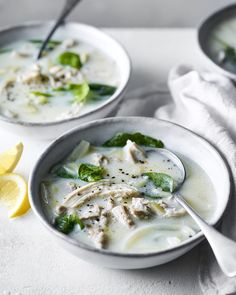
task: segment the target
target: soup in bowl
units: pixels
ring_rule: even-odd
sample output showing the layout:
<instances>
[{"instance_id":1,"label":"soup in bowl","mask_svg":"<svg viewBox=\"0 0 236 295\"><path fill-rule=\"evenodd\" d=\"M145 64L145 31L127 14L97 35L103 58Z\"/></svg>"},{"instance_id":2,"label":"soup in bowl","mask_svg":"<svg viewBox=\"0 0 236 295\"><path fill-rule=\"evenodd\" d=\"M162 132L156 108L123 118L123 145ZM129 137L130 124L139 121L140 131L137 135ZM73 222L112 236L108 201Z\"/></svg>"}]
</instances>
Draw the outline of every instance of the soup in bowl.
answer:
<instances>
[{"instance_id":1,"label":"soup in bowl","mask_svg":"<svg viewBox=\"0 0 236 295\"><path fill-rule=\"evenodd\" d=\"M72 131L59 139L42 155L31 176L30 183L30 196L33 209L47 227L62 241L65 247L82 258L93 262L116 268L139 268L157 265L171 260L181 255L200 242L203 236L196 224L183 208L173 199L172 194L182 177L180 169L164 151L167 149L176 153L185 165L187 176L180 192L192 207L205 219L214 225L220 218L225 210L229 195L229 175L224 162L216 151L205 141L189 131L168 122L147 118L113 118L90 123Z\"/></svg>"},{"instance_id":2,"label":"soup in bowl","mask_svg":"<svg viewBox=\"0 0 236 295\"><path fill-rule=\"evenodd\" d=\"M114 110L122 96L128 81L130 69L129 58L121 46L114 40L97 29L86 25L68 23L59 28L54 37L49 42L41 59L37 60L36 56L43 41L42 37L50 27L51 23L41 23L20 26L6 30L1 31L0 56L0 120L9 127L16 128L24 127L27 131L43 129L43 133L32 132L36 135L44 137L48 135L53 137L69 128L74 126L81 122L105 116Z\"/></svg>"},{"instance_id":3,"label":"soup in bowl","mask_svg":"<svg viewBox=\"0 0 236 295\"><path fill-rule=\"evenodd\" d=\"M201 25L198 30L198 41L201 51L206 59L208 63L212 68L234 80L236 79L236 44L234 39L236 30L236 5L232 4L221 9L217 11L208 17Z\"/></svg>"}]
</instances>

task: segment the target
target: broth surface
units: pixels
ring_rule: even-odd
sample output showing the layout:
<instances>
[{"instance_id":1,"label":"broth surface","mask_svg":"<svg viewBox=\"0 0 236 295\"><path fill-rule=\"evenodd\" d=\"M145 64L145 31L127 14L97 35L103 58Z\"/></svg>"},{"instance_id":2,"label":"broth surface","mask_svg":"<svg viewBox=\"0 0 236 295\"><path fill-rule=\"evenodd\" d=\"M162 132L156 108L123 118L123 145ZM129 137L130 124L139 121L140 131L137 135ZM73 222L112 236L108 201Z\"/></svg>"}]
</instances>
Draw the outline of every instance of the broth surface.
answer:
<instances>
[{"instance_id":1,"label":"broth surface","mask_svg":"<svg viewBox=\"0 0 236 295\"><path fill-rule=\"evenodd\" d=\"M104 168L103 179L97 181L97 186L92 187L90 193L95 193L96 189L101 191L100 195L93 197L82 204L76 206L68 212L77 214L83 221L86 227L82 230L78 224L69 234L73 238L92 246L118 252L140 253L164 250L175 246L194 235L200 230L190 216L171 197L171 192L165 192L160 187L156 187L150 179L143 174L147 172L155 172L167 174L177 183L181 177L181 171L170 159L162 155L159 149L138 146L130 141L123 147L96 147L82 142L79 149L71 155L64 162L53 168L51 172L44 178L42 191L45 211L51 223L54 223L58 215L58 207L63 208L68 195L77 189L91 184L80 179L69 179L58 177L58 173L63 176L61 170L62 165L67 168L67 172L73 174L83 162ZM179 155L185 166L187 173L187 178L180 192L191 206L206 220L212 216L216 205L214 188L209 178L198 164L183 155ZM134 188L139 192L125 196L120 193L108 195L100 183L108 181L110 186L115 185L121 186L126 185ZM107 210L111 195L114 201L107 214L106 224L102 226L103 214L84 220L83 218L97 206L102 210ZM130 227L117 213L121 206L125 206L128 211L128 217L133 221ZM103 230L106 242L98 244L98 238L90 231ZM129 148L137 148L135 156L137 161L131 158L129 154ZM145 153L142 159L140 151ZM84 194L82 192L78 199L82 198ZM135 202L139 203L135 210Z\"/></svg>"},{"instance_id":2,"label":"broth surface","mask_svg":"<svg viewBox=\"0 0 236 295\"><path fill-rule=\"evenodd\" d=\"M223 68L231 72L236 73L236 58L236 54L235 50L236 46L236 42L235 38L236 32L236 16L231 16L226 20L220 21L212 30L209 35L208 42L207 40L208 53L211 59Z\"/></svg>"},{"instance_id":3,"label":"broth surface","mask_svg":"<svg viewBox=\"0 0 236 295\"><path fill-rule=\"evenodd\" d=\"M87 113L100 106L114 93L120 82L119 70L115 61L99 50L86 43L76 40L69 39L65 40L56 40L56 46L53 42L50 51L45 52L45 56L36 62L36 56L41 45L40 40L25 40L7 44L4 48L0 49L0 115L18 120L32 122L50 122L73 117ZM64 57L63 62L71 63L74 66L59 63L59 58L64 52L69 53L69 60ZM95 84L100 87L95 91L91 88L91 84ZM90 88L87 97L83 92L88 91L88 85ZM73 64L73 58L78 59L77 63ZM102 87L104 84L107 88Z\"/></svg>"}]
</instances>

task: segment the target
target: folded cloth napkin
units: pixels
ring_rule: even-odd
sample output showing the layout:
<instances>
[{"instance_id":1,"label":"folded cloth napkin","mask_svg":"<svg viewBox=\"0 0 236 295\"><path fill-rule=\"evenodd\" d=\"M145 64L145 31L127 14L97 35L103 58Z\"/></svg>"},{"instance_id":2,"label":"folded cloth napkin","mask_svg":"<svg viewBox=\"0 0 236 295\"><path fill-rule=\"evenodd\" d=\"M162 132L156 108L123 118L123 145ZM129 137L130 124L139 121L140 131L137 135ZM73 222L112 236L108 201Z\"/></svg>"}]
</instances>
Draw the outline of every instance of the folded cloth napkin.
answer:
<instances>
[{"instance_id":1,"label":"folded cloth napkin","mask_svg":"<svg viewBox=\"0 0 236 295\"><path fill-rule=\"evenodd\" d=\"M190 129L204 137L219 149L227 161L231 168L234 186L236 183L236 89L233 83L227 78L215 73L199 73L185 66L180 66L171 70L169 77L169 86L173 99L173 103L159 108L156 112L156 117L168 120L184 126ZM200 268L199 273L201 286L204 294L235 294L236 290L236 278L229 279L222 273L217 264L211 251L205 246L202 250ZM222 230L225 234L236 240L236 197L233 192L231 201L231 205L223 221Z\"/></svg>"},{"instance_id":2,"label":"folded cloth napkin","mask_svg":"<svg viewBox=\"0 0 236 295\"><path fill-rule=\"evenodd\" d=\"M167 92L154 86L129 94L129 98L121 107L117 115L140 115L153 116L179 124L197 133L205 138L213 144L223 155L231 168L232 174L232 183L236 185L236 89L233 83L227 78L215 73L200 73L186 66L179 66L174 68L170 71L168 83L172 99L167 98ZM199 274L200 282L203 293L207 295L222 294L236 294L236 278L228 278L221 272L211 251L209 245L205 244L201 249ZM236 240L236 196L233 194L230 207L223 221L222 230L226 235ZM153 112L155 106L157 110Z\"/></svg>"}]
</instances>

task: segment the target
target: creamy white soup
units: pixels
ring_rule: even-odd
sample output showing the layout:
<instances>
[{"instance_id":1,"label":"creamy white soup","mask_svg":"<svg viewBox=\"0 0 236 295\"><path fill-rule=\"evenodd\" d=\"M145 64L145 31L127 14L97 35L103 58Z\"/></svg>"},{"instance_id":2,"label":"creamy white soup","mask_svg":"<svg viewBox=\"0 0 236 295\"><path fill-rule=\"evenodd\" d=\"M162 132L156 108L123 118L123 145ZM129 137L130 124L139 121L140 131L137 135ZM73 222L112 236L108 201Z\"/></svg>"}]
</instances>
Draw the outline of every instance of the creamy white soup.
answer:
<instances>
[{"instance_id":1,"label":"creamy white soup","mask_svg":"<svg viewBox=\"0 0 236 295\"><path fill-rule=\"evenodd\" d=\"M236 17L233 16L219 22L212 30L209 35L208 42L207 40L209 55L213 60L215 62L225 69L234 73L236 73L236 42L235 38L236 30Z\"/></svg>"},{"instance_id":2,"label":"creamy white soup","mask_svg":"<svg viewBox=\"0 0 236 295\"><path fill-rule=\"evenodd\" d=\"M60 231L79 241L92 246L118 252L140 253L164 250L178 245L196 234L199 230L196 224L183 208L172 198L172 193L182 177L180 169L162 151L164 144L159 140L137 133L132 134L124 133L119 133L101 146L94 146L86 141L82 141L63 162L53 167L43 180L41 184L41 194L46 215L51 223ZM180 191L189 204L204 218L208 219L212 216L216 204L214 188L210 180L201 167L190 159L180 155L187 172L187 177Z\"/></svg>"},{"instance_id":3,"label":"creamy white soup","mask_svg":"<svg viewBox=\"0 0 236 295\"><path fill-rule=\"evenodd\" d=\"M110 97L114 94L120 82L119 70L116 62L99 50L79 40L68 39L64 40L51 40L43 57L37 62L36 57L43 40L26 40L8 44L3 48L0 49L0 115L13 119L30 122L50 122L70 118L84 114L100 106Z\"/></svg>"}]
</instances>

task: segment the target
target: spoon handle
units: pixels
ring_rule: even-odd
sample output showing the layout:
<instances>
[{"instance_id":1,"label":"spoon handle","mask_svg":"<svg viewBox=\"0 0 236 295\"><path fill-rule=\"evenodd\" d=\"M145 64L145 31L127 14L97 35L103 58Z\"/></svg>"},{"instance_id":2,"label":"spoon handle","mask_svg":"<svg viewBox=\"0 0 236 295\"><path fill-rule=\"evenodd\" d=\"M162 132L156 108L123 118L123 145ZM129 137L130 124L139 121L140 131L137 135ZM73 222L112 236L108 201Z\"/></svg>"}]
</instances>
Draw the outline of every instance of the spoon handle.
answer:
<instances>
[{"instance_id":1,"label":"spoon handle","mask_svg":"<svg viewBox=\"0 0 236 295\"><path fill-rule=\"evenodd\" d=\"M200 217L195 211L183 198L179 193L175 193L174 196L175 200L184 208L195 221L204 234L210 245L214 253L219 265L226 276L231 277L236 276L236 242L226 237L215 229L213 226L211 226Z\"/></svg>"},{"instance_id":2,"label":"spoon handle","mask_svg":"<svg viewBox=\"0 0 236 295\"><path fill-rule=\"evenodd\" d=\"M37 60L41 58L43 52L52 36L58 27L62 24L64 20L67 16L72 10L81 0L66 0L65 6L64 7L59 17L55 23L51 30L44 41L39 51L37 58Z\"/></svg>"}]
</instances>

